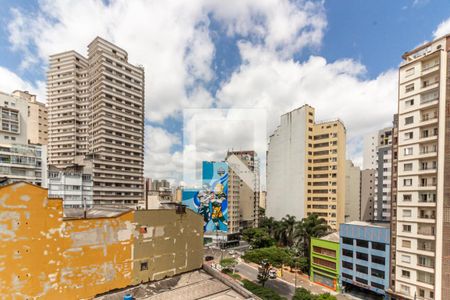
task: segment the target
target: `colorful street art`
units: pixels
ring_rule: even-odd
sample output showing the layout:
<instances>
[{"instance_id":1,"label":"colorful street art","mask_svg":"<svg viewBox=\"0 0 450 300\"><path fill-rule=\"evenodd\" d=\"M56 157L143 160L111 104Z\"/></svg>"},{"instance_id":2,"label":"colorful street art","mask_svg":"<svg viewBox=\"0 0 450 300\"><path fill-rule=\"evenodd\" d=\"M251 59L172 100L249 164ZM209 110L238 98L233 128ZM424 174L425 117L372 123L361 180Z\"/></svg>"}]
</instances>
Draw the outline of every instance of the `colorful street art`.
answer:
<instances>
[{"instance_id":1,"label":"colorful street art","mask_svg":"<svg viewBox=\"0 0 450 300\"><path fill-rule=\"evenodd\" d=\"M202 169L202 182L203 186L201 190L189 189L183 190L182 203L191 209L203 216L204 224L204 231L209 232L222 231L227 232L228 228L228 164L224 162L203 162Z\"/></svg>"}]
</instances>

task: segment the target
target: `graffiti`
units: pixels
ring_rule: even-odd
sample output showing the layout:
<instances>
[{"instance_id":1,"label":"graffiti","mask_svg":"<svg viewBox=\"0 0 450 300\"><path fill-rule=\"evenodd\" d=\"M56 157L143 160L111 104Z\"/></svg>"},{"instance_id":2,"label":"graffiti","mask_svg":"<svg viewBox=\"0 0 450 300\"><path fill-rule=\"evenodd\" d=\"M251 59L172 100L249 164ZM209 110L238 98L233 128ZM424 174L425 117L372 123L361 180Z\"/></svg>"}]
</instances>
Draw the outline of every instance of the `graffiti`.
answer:
<instances>
[{"instance_id":1,"label":"graffiti","mask_svg":"<svg viewBox=\"0 0 450 300\"><path fill-rule=\"evenodd\" d=\"M226 232L228 229L228 164L224 162L203 162L202 169L202 189L196 190L183 190L183 204L203 216L205 232L220 231Z\"/></svg>"}]
</instances>

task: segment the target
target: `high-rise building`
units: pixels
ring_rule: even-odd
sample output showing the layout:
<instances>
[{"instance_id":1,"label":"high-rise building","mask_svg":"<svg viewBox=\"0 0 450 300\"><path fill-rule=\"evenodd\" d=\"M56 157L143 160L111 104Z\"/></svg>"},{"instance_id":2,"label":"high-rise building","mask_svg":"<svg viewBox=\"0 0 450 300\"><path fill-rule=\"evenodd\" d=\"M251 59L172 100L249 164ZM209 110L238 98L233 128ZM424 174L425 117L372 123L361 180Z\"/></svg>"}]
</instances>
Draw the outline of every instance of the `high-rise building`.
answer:
<instances>
[{"instance_id":1,"label":"high-rise building","mask_svg":"<svg viewBox=\"0 0 450 300\"><path fill-rule=\"evenodd\" d=\"M0 108L1 112L0 121L1 125L0 130L0 184L5 184L18 181L27 181L39 185L45 185L46 171L46 147L38 145L28 145L28 138L27 123L28 107L27 102L24 98L3 93L0 92Z\"/></svg>"},{"instance_id":2,"label":"high-rise building","mask_svg":"<svg viewBox=\"0 0 450 300\"><path fill-rule=\"evenodd\" d=\"M133 65L128 62L128 55L126 51L98 36L89 44L87 58L73 51L51 55L48 74L49 136L49 164L62 168L70 166L80 161L88 159L92 160L93 172L93 204L123 204L131 206L143 206L144 195L143 164L144 108L144 71L142 67Z\"/></svg>"},{"instance_id":3,"label":"high-rise building","mask_svg":"<svg viewBox=\"0 0 450 300\"><path fill-rule=\"evenodd\" d=\"M23 99L27 100L28 110L26 119L27 135L28 143L33 144L47 145L48 139L48 113L46 105L43 103L36 100L36 95L31 94L27 91L16 90L11 94L14 96Z\"/></svg>"},{"instance_id":4,"label":"high-rise building","mask_svg":"<svg viewBox=\"0 0 450 300\"><path fill-rule=\"evenodd\" d=\"M376 170L372 169L366 169L361 171L361 192L360 213L360 217L362 221L370 221L374 220L374 208L373 210L374 205L375 183L375 176Z\"/></svg>"},{"instance_id":5,"label":"high-rise building","mask_svg":"<svg viewBox=\"0 0 450 300\"><path fill-rule=\"evenodd\" d=\"M345 205L345 222L358 221L360 220L361 189L360 185L361 179L361 171L359 167L355 166L351 160L346 160L346 169L345 173L346 179Z\"/></svg>"},{"instance_id":6,"label":"high-rise building","mask_svg":"<svg viewBox=\"0 0 450 300\"><path fill-rule=\"evenodd\" d=\"M280 219L288 214L295 216L300 219L312 214L316 214L326 220L331 227L337 229L340 223L344 222L345 206L345 183L346 131L342 122L338 120L316 123L314 117L314 108L309 105L305 105L281 116L281 123L270 137L267 156L267 215L276 219Z\"/></svg>"},{"instance_id":7,"label":"high-rise building","mask_svg":"<svg viewBox=\"0 0 450 300\"><path fill-rule=\"evenodd\" d=\"M368 135L364 139L364 149L363 164L365 168L375 170L374 192L373 213L373 220L378 221L386 221L390 220L391 185L392 143L392 127L388 127Z\"/></svg>"},{"instance_id":8,"label":"high-rise building","mask_svg":"<svg viewBox=\"0 0 450 300\"><path fill-rule=\"evenodd\" d=\"M259 168L259 160L255 151L228 151L226 161L229 167L229 180L228 203L230 208L237 207L237 214L236 218L239 224L239 230L230 232L237 232L249 228L257 227L259 219L259 199L260 195ZM230 213L230 219L234 218ZM232 208L229 212L233 212Z\"/></svg>"},{"instance_id":9,"label":"high-rise building","mask_svg":"<svg viewBox=\"0 0 450 300\"><path fill-rule=\"evenodd\" d=\"M448 78L450 46L450 34L420 46L402 55L404 60L399 68L398 131L398 137L393 149L398 146L396 177L392 179L395 186L395 203L396 209L391 212L395 215L396 230L395 235L395 265L392 269L391 282L392 293L396 299L435 299L446 300L450 299L450 182L450 137L450 87Z\"/></svg>"}]
</instances>

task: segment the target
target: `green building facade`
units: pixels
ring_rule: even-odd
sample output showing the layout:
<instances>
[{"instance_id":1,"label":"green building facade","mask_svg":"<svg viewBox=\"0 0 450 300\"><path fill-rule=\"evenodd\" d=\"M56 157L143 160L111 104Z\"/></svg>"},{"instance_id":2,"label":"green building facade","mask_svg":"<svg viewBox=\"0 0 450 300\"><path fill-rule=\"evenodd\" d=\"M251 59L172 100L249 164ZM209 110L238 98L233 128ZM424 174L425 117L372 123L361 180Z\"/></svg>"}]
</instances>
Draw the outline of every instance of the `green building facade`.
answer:
<instances>
[{"instance_id":1,"label":"green building facade","mask_svg":"<svg viewBox=\"0 0 450 300\"><path fill-rule=\"evenodd\" d=\"M339 244L339 233L333 233L321 238L311 238L310 276L310 280L316 283L336 291L340 291L339 282L339 267L340 261L339 257L340 253Z\"/></svg>"}]
</instances>

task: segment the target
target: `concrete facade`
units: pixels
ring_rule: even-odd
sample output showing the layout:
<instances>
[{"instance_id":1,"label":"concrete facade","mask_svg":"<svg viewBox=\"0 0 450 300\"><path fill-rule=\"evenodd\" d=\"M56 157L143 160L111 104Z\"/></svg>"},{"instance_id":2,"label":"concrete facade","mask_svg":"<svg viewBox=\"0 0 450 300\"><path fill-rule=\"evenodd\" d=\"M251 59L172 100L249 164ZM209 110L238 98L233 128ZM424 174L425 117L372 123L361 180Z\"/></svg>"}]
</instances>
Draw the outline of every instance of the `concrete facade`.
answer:
<instances>
[{"instance_id":1,"label":"concrete facade","mask_svg":"<svg viewBox=\"0 0 450 300\"><path fill-rule=\"evenodd\" d=\"M89 44L87 58L73 51L56 54L50 57L47 78L48 103L49 107L49 164L59 167L66 167L75 164L78 157L88 157L93 160L94 204L121 204L131 207L144 207L143 152L144 126L144 71L142 67L132 65L128 61L128 55L126 51L103 39L98 37Z\"/></svg>"},{"instance_id":2,"label":"concrete facade","mask_svg":"<svg viewBox=\"0 0 450 300\"><path fill-rule=\"evenodd\" d=\"M27 91L21 91L17 90L12 93L13 96L23 99L27 101L28 108L28 112L26 120L27 134L28 143L33 144L47 145L48 141L48 111L46 105L43 103L36 100L36 95L31 94Z\"/></svg>"},{"instance_id":3,"label":"concrete facade","mask_svg":"<svg viewBox=\"0 0 450 300\"><path fill-rule=\"evenodd\" d=\"M49 198L58 198L63 199L63 207L76 207L81 208L93 206L93 191L92 170L92 166L83 166L75 165L73 166L69 166L65 168L57 168L53 166L49 166L48 175L48 190Z\"/></svg>"},{"instance_id":4,"label":"concrete facade","mask_svg":"<svg viewBox=\"0 0 450 300\"><path fill-rule=\"evenodd\" d=\"M346 188L345 211L345 222L357 221L360 220L361 204L361 173L360 168L354 165L352 161L348 160L346 162Z\"/></svg>"},{"instance_id":5,"label":"concrete facade","mask_svg":"<svg viewBox=\"0 0 450 300\"><path fill-rule=\"evenodd\" d=\"M390 234L389 223L377 224L356 221L344 224L341 224L339 232L340 239L341 259L340 273L341 285L344 287L348 285L363 288L383 296L387 299L386 291L389 286L390 256Z\"/></svg>"},{"instance_id":6,"label":"concrete facade","mask_svg":"<svg viewBox=\"0 0 450 300\"><path fill-rule=\"evenodd\" d=\"M448 179L450 175L450 141L449 137L450 131L449 119L450 95L448 79L450 44L450 36L444 36L406 53L402 56L404 60L399 69L398 136L396 143L398 148L397 172L393 182L396 186L396 201L395 220L396 228L395 267L392 271L392 294L401 299L450 299L450 206L450 183Z\"/></svg>"},{"instance_id":7,"label":"concrete facade","mask_svg":"<svg viewBox=\"0 0 450 300\"><path fill-rule=\"evenodd\" d=\"M85 218L81 210L72 209L62 210L62 199L48 199L47 190L27 183L16 183L0 188L0 252L4 256L0 262L0 295L9 298L76 299L92 298L96 295L117 289L190 271L201 267L203 258L203 226L201 217L193 212L176 209L134 211L124 208L101 208L88 210Z\"/></svg>"},{"instance_id":8,"label":"concrete facade","mask_svg":"<svg viewBox=\"0 0 450 300\"><path fill-rule=\"evenodd\" d=\"M12 95L0 92L0 108L1 112L0 119L0 144L20 144L24 145L27 144L27 122L28 106L26 100L22 98L15 97Z\"/></svg>"},{"instance_id":9,"label":"concrete facade","mask_svg":"<svg viewBox=\"0 0 450 300\"><path fill-rule=\"evenodd\" d=\"M280 219L288 214L293 215L300 219L311 214L315 214L325 219L330 227L337 229L340 223L344 222L345 208L345 168L346 146L346 129L340 120L316 123L314 117L314 108L308 105L299 108L281 116L281 124L270 137L267 158L267 215L276 219Z\"/></svg>"},{"instance_id":10,"label":"concrete facade","mask_svg":"<svg viewBox=\"0 0 450 300\"><path fill-rule=\"evenodd\" d=\"M375 175L376 171L372 169L361 170L361 191L360 216L362 221L370 221L374 220L374 205L375 183Z\"/></svg>"},{"instance_id":11,"label":"concrete facade","mask_svg":"<svg viewBox=\"0 0 450 300\"><path fill-rule=\"evenodd\" d=\"M259 174L259 161L255 151L228 151L226 161L229 167L229 182L228 199L230 224L230 228L229 232L238 232L248 228L253 228L258 226L259 218L259 196L260 189ZM236 220L234 225L232 220Z\"/></svg>"},{"instance_id":12,"label":"concrete facade","mask_svg":"<svg viewBox=\"0 0 450 300\"><path fill-rule=\"evenodd\" d=\"M340 291L339 281L340 267L340 258L339 233L333 233L329 235L321 238L311 238L310 276L310 280L335 291Z\"/></svg>"}]
</instances>

